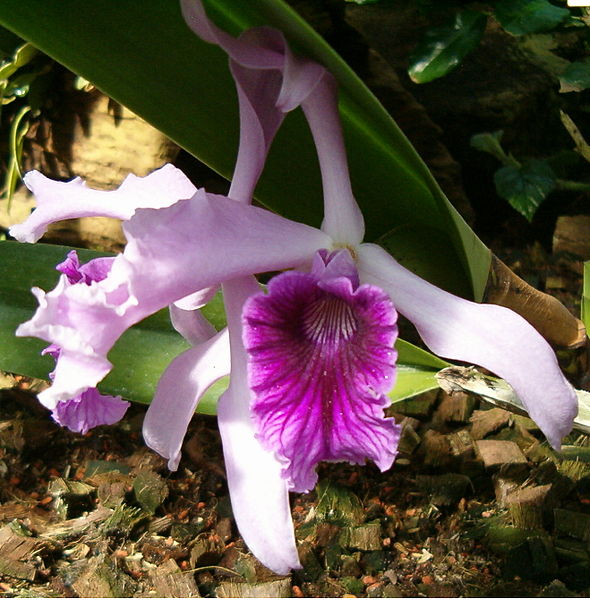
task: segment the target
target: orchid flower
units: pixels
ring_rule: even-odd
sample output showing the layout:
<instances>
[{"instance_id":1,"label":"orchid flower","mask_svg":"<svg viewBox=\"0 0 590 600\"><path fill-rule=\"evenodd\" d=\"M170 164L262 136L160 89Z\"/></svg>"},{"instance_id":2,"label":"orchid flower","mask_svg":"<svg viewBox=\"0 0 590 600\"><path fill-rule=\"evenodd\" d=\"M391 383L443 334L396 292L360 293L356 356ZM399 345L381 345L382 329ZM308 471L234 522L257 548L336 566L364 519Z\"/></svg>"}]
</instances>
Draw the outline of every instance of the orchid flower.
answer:
<instances>
[{"instance_id":1,"label":"orchid flower","mask_svg":"<svg viewBox=\"0 0 590 600\"><path fill-rule=\"evenodd\" d=\"M95 387L112 368L106 354L126 328L169 305L174 324L195 345L172 361L160 380L144 424L145 441L177 468L182 440L201 394L217 379L231 371L230 386L218 402L218 417L234 514L244 540L260 561L279 574L299 566L287 492L308 490L317 482L316 465L323 460L362 463L369 457L384 471L394 462L400 427L382 415L395 379L397 312L411 320L430 349L444 357L484 366L509 382L554 448L571 428L576 411L576 395L560 371L552 349L530 324L507 308L470 302L439 289L403 267L379 246L363 242L364 222L352 193L332 76L318 64L293 57L281 33L263 27L233 38L209 21L199 1L182 0L186 20L201 38L221 46L228 54L240 101L240 146L229 198L196 189L180 171L169 165L144 178L129 177L114 193L88 190L79 179L68 183L53 182L34 172L24 180L36 196L40 207L10 233L24 241L36 241L49 222L74 216L105 215L121 217L128 242L124 252L104 265L104 277L72 283L64 273L54 291L35 290L40 306L31 320L21 325L16 334L41 337L60 349L51 387L39 395L47 406L66 402ZM293 222L249 203L272 140L286 112L299 106L303 109L316 143L324 188L325 216L321 229ZM223 287L228 327L213 336L196 311L220 283ZM267 292L261 291L254 274L284 271L270 280Z\"/></svg>"}]
</instances>

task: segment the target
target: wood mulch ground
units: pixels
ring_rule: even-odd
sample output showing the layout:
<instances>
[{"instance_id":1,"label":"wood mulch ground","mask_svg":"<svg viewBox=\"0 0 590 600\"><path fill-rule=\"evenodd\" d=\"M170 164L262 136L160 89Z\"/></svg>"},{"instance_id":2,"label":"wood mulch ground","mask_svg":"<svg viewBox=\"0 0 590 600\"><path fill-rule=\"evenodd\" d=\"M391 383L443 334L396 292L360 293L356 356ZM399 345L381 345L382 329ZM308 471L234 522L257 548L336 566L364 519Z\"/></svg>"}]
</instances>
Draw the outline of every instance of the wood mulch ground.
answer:
<instances>
[{"instance_id":1,"label":"wood mulch ground","mask_svg":"<svg viewBox=\"0 0 590 600\"><path fill-rule=\"evenodd\" d=\"M144 447L140 431L145 408L135 405L119 425L98 428L83 437L56 426L34 398L35 381L5 375L0 398L0 593L6 597L199 597L334 597L586 596L590 587L590 449L585 436L572 435L562 457L550 450L532 421L486 405L463 393L429 392L395 407L396 415L404 424L400 458L389 472L381 474L376 468L334 464L320 466L320 483L315 493L292 495L293 516L303 569L283 579L268 571L248 552L233 523L215 418L196 415L189 429L179 470L170 474L163 460Z\"/></svg>"}]
</instances>

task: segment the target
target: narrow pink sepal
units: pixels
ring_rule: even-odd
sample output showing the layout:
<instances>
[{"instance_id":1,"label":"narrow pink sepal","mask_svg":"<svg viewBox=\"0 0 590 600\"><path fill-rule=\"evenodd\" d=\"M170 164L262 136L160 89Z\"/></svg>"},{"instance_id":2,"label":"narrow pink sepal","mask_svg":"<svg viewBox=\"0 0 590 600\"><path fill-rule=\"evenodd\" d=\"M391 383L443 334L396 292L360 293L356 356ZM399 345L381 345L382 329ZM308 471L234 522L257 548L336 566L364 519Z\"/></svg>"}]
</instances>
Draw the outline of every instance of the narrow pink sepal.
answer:
<instances>
[{"instance_id":1,"label":"narrow pink sepal","mask_svg":"<svg viewBox=\"0 0 590 600\"><path fill-rule=\"evenodd\" d=\"M250 391L247 381L247 357L242 343L241 314L243 304L247 297L260 289L254 277L245 277L224 284L224 296L230 333L232 369L230 386L220 399L218 405L218 419L223 445L228 482L233 512L239 531L253 554L268 568L279 574L286 575L293 569L301 568L298 557L290 508L287 484L281 475L281 466L273 453L264 449L256 437L256 431L250 415Z\"/></svg>"},{"instance_id":2,"label":"narrow pink sepal","mask_svg":"<svg viewBox=\"0 0 590 600\"><path fill-rule=\"evenodd\" d=\"M149 407L144 420L143 429L144 440L149 447L168 460L168 468L173 471L177 469L180 460L182 443L188 426L203 393L216 381L230 372L229 332L225 329L207 341L184 352L175 358L167 368L158 383L155 395Z\"/></svg>"},{"instance_id":3,"label":"narrow pink sepal","mask_svg":"<svg viewBox=\"0 0 590 600\"><path fill-rule=\"evenodd\" d=\"M324 195L324 218L322 224L322 230L329 234L336 244L353 247L361 243L365 230L363 216L353 195L349 173L346 152L338 107L336 82L331 74L325 73L321 80L315 86L302 105L314 139L320 165Z\"/></svg>"}]
</instances>

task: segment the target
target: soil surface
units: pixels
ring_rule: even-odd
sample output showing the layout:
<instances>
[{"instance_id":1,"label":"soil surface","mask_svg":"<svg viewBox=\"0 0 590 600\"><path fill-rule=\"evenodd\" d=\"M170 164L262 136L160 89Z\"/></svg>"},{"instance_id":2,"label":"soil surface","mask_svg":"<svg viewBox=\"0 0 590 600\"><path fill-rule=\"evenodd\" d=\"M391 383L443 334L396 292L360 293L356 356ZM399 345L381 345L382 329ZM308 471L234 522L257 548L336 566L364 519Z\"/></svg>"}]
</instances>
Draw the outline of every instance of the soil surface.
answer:
<instances>
[{"instance_id":1,"label":"soil surface","mask_svg":"<svg viewBox=\"0 0 590 600\"><path fill-rule=\"evenodd\" d=\"M322 465L315 493L292 495L292 511L303 569L281 579L263 567L247 550L232 520L219 437L214 418L197 415L191 423L178 472L169 473L163 460L145 447L140 434L145 408L134 405L121 423L80 436L56 426L34 397L35 381L6 375L0 398L0 469L2 473L0 516L0 589L3 596L156 597L456 597L585 596L590 586L587 545L590 528L590 471L586 436L573 436L567 441L568 456L556 456L530 420L485 405L465 394L427 393L395 406L395 415L404 425L400 457L391 471L381 474L374 466Z\"/></svg>"}]
</instances>

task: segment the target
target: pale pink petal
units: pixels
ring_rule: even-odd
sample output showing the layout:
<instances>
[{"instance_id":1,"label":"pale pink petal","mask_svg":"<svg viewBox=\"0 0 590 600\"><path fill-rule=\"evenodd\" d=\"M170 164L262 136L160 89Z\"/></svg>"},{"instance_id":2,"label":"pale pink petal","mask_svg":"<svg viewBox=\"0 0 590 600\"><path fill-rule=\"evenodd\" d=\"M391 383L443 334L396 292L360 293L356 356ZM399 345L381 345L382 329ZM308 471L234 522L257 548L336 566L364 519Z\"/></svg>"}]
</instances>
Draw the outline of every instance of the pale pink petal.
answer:
<instances>
[{"instance_id":1,"label":"pale pink petal","mask_svg":"<svg viewBox=\"0 0 590 600\"><path fill-rule=\"evenodd\" d=\"M57 403L77 396L89 388L93 388L108 373L112 366L106 357L106 347L100 349L100 342L104 337L108 338L109 322L113 308L96 297L94 292L99 283L70 285L66 275L62 275L55 289L47 294L38 288L32 290L39 303L39 307L32 319L20 325L15 332L17 336L32 336L47 340L55 347L59 348L59 356L53 375L55 384L38 395L39 401L50 409L54 409ZM95 342L98 350L93 346Z\"/></svg>"},{"instance_id":2,"label":"pale pink petal","mask_svg":"<svg viewBox=\"0 0 590 600\"><path fill-rule=\"evenodd\" d=\"M259 27L244 31L237 39L217 27L208 17L201 2L197 0L182 0L181 5L184 18L191 29L205 41L219 45L229 55L231 72L237 87L240 111L240 144L229 196L237 201L250 202L273 139L287 112L301 105L316 85L328 72L318 63L296 57L292 54L282 33L267 27Z\"/></svg>"},{"instance_id":3,"label":"pale pink petal","mask_svg":"<svg viewBox=\"0 0 590 600\"><path fill-rule=\"evenodd\" d=\"M353 247L359 244L364 236L364 222L362 214L352 193L346 153L338 109L336 84L332 76L327 72L302 104L308 122L313 136L320 164L324 195L324 219L321 228L331 236L336 244Z\"/></svg>"},{"instance_id":4,"label":"pale pink petal","mask_svg":"<svg viewBox=\"0 0 590 600\"><path fill-rule=\"evenodd\" d=\"M524 319L509 309L495 305L477 304L452 295L423 280L397 263L389 254L376 245L364 244L358 250L360 280L379 286L388 292L398 311L413 322L425 343L435 353L443 357L482 366L506 380L514 389L532 418L539 426L553 447L559 448L563 437L570 432L577 412L577 399L573 389L561 372L554 352L541 335Z\"/></svg>"},{"instance_id":5,"label":"pale pink petal","mask_svg":"<svg viewBox=\"0 0 590 600\"><path fill-rule=\"evenodd\" d=\"M196 345L204 342L212 337L216 334L216 330L198 309L188 310L183 310L172 304L169 308L171 322L174 328L188 341L193 345Z\"/></svg>"},{"instance_id":6,"label":"pale pink petal","mask_svg":"<svg viewBox=\"0 0 590 600\"><path fill-rule=\"evenodd\" d=\"M133 218L123 225L128 241L124 254L115 260L111 273L104 283L110 291L125 285L130 297L140 301L139 312L149 314L196 291L242 275L280 270L305 264L317 250L330 244L330 237L314 228L288 220L266 210L199 190L190 201L181 201L170 207L157 210L139 209Z\"/></svg>"},{"instance_id":7,"label":"pale pink petal","mask_svg":"<svg viewBox=\"0 0 590 600\"><path fill-rule=\"evenodd\" d=\"M73 397L88 388L94 387L108 372L110 364L106 357L116 340L127 328L159 310L198 291L245 274L280 270L301 265L310 259L316 250L327 245L330 238L316 229L290 221L267 211L199 190L190 200L182 200L170 207L157 209L138 209L133 217L124 225L128 243L123 254L115 258L107 277L98 282L70 284L64 274L56 289L46 294L37 290L40 306L32 319L19 327L17 334L21 336L35 336L57 345L63 350L55 372L53 386L41 394L50 409L55 402ZM76 356L81 364L76 368Z\"/></svg>"},{"instance_id":8,"label":"pale pink petal","mask_svg":"<svg viewBox=\"0 0 590 600\"><path fill-rule=\"evenodd\" d=\"M222 438L226 469L233 512L239 531L253 554L266 566L278 574L288 574L291 569L301 568L298 558L290 509L287 484L281 475L281 465L271 452L265 450L257 439L250 413L251 394L247 382L247 357L241 339L241 312L244 301L259 290L256 280L252 277L235 280L224 285L224 295L230 331L232 370L230 386L220 399L218 405L218 415L219 427Z\"/></svg>"},{"instance_id":9,"label":"pale pink petal","mask_svg":"<svg viewBox=\"0 0 590 600\"><path fill-rule=\"evenodd\" d=\"M235 38L218 28L208 17L200 0L182 0L181 4L185 20L197 35L206 41L217 44L227 52L232 61L232 73L236 82L240 103L240 150L230 192L230 197L244 201L250 201L272 139L282 121L283 114L301 105L304 111L313 135L320 163L324 192L325 214L323 229L339 244L353 246L361 243L364 233L364 220L352 193L339 114L335 81L322 65L310 60L297 57L292 53L283 35L278 31L264 27L252 29ZM266 72L270 69L277 70L276 74Z\"/></svg>"},{"instance_id":10,"label":"pale pink petal","mask_svg":"<svg viewBox=\"0 0 590 600\"><path fill-rule=\"evenodd\" d=\"M197 0L181 0L182 13L185 21L195 34L205 41L221 46L230 57L244 66L257 69L281 68L284 59L281 49L275 50L271 48L262 48L256 43L252 43L249 39L236 38L216 26L208 17L201 2Z\"/></svg>"},{"instance_id":11,"label":"pale pink petal","mask_svg":"<svg viewBox=\"0 0 590 600\"><path fill-rule=\"evenodd\" d=\"M158 383L154 398L147 411L143 426L143 436L147 445L168 460L168 468L176 471L180 459L182 443L188 426L203 393L216 381L230 372L229 336L226 328L207 341L184 352L175 358L167 368Z\"/></svg>"},{"instance_id":12,"label":"pale pink petal","mask_svg":"<svg viewBox=\"0 0 590 600\"><path fill-rule=\"evenodd\" d=\"M132 216L137 208L158 208L172 205L178 200L192 197L196 189L187 177L178 169L169 164L144 177L138 177L132 174L128 175L119 188L112 191L91 190L79 177L67 183L51 180L37 171L31 171L25 175L24 182L36 198L37 207L25 222L10 227L10 234L21 242L35 242L44 234L49 224L66 219L90 216L103 216L126 220Z\"/></svg>"}]
</instances>

